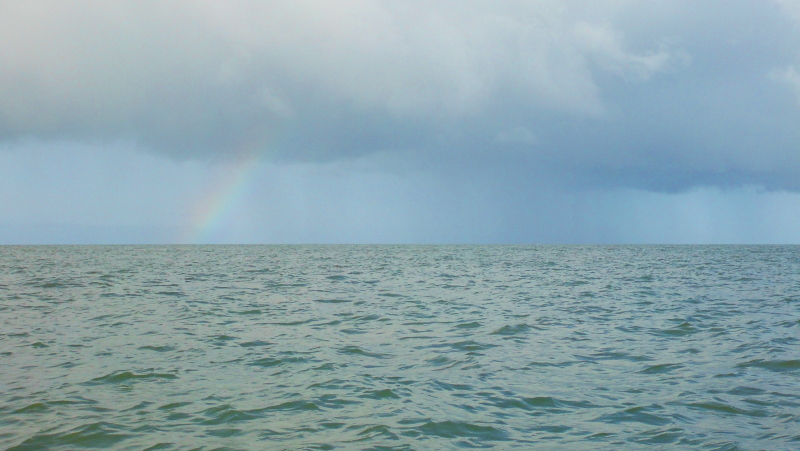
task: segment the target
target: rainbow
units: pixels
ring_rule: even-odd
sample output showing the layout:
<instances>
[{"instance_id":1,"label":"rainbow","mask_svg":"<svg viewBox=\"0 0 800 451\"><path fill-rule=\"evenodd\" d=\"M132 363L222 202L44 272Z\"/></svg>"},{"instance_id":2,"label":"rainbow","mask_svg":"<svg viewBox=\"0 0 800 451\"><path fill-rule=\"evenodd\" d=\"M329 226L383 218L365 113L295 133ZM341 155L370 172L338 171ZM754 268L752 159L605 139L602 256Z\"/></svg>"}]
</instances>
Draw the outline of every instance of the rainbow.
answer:
<instances>
[{"instance_id":1,"label":"rainbow","mask_svg":"<svg viewBox=\"0 0 800 451\"><path fill-rule=\"evenodd\" d=\"M212 242L214 237L225 223L237 201L248 191L261 165L261 157L256 153L242 153L233 163L226 165L217 179L196 204L190 215L191 221L179 242L187 244L198 244Z\"/></svg>"}]
</instances>

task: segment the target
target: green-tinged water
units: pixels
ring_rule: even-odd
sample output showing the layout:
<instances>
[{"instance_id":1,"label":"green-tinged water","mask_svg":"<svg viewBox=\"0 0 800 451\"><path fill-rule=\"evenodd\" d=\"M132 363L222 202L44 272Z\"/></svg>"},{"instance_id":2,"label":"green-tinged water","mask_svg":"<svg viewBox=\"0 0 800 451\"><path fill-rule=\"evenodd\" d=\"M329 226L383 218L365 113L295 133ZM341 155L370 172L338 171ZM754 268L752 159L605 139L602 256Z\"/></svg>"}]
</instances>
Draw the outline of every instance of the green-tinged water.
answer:
<instances>
[{"instance_id":1,"label":"green-tinged water","mask_svg":"<svg viewBox=\"0 0 800 451\"><path fill-rule=\"evenodd\" d=\"M22 450L110 448L124 450L254 449L437 450L464 448L529 449L655 449L784 450L800 448L800 246L90 246L84 247L0 247L0 449Z\"/></svg>"}]
</instances>

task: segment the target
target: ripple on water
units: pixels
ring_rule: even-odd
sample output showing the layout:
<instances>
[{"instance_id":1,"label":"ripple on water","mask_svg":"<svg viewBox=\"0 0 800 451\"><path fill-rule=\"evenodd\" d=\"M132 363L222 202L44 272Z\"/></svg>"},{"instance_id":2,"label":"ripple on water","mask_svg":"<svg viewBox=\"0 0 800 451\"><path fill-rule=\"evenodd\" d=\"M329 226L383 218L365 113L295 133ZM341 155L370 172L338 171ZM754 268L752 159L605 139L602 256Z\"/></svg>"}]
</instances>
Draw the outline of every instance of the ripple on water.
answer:
<instances>
[{"instance_id":1,"label":"ripple on water","mask_svg":"<svg viewBox=\"0 0 800 451\"><path fill-rule=\"evenodd\" d=\"M10 451L40 451L46 449L69 447L76 449L101 448L110 448L122 441L134 436L126 432L126 428L112 423L104 422L96 422L82 425L62 432L54 432L37 434L19 444L8 449Z\"/></svg>"},{"instance_id":2,"label":"ripple on water","mask_svg":"<svg viewBox=\"0 0 800 451\"><path fill-rule=\"evenodd\" d=\"M664 364L660 364L649 366L638 373L645 374L664 374L673 372L682 368L684 368L684 365L677 363L668 363Z\"/></svg>"},{"instance_id":3,"label":"ripple on water","mask_svg":"<svg viewBox=\"0 0 800 451\"><path fill-rule=\"evenodd\" d=\"M228 404L208 408L198 414L207 418L198 420L198 422L205 425L222 425L254 420L263 418L262 411L257 410L249 411L235 409Z\"/></svg>"},{"instance_id":4,"label":"ripple on water","mask_svg":"<svg viewBox=\"0 0 800 451\"><path fill-rule=\"evenodd\" d=\"M170 346L157 346L145 345L147 346L143 346L139 347L139 349L144 350L146 350L158 352L169 352L174 350L176 349Z\"/></svg>"},{"instance_id":5,"label":"ripple on water","mask_svg":"<svg viewBox=\"0 0 800 451\"><path fill-rule=\"evenodd\" d=\"M663 426L672 423L671 419L654 413L665 410L660 406L641 406L620 410L610 414L602 415L594 420L597 421L614 424L627 423L631 422L636 423L641 423L654 426Z\"/></svg>"},{"instance_id":6,"label":"ripple on water","mask_svg":"<svg viewBox=\"0 0 800 451\"><path fill-rule=\"evenodd\" d=\"M791 372L800 371L800 360L775 360L756 359L742 363L736 365L737 368L760 368L776 372Z\"/></svg>"},{"instance_id":7,"label":"ripple on water","mask_svg":"<svg viewBox=\"0 0 800 451\"><path fill-rule=\"evenodd\" d=\"M315 403L310 401L302 400L296 400L294 401L289 401L271 406L261 409L265 412L270 411L305 411L320 410L319 406Z\"/></svg>"},{"instance_id":8,"label":"ripple on water","mask_svg":"<svg viewBox=\"0 0 800 451\"><path fill-rule=\"evenodd\" d=\"M290 364L306 363L312 360L306 356L300 355L296 353L286 352L280 356L274 357L265 357L252 361L249 365L266 368Z\"/></svg>"},{"instance_id":9,"label":"ripple on water","mask_svg":"<svg viewBox=\"0 0 800 451\"><path fill-rule=\"evenodd\" d=\"M752 410L741 409L727 403L715 401L708 402L692 403L688 406L696 410L703 410L712 412L716 414L727 415L743 415L755 417L762 417L766 416L766 412L759 410Z\"/></svg>"},{"instance_id":10,"label":"ripple on water","mask_svg":"<svg viewBox=\"0 0 800 451\"><path fill-rule=\"evenodd\" d=\"M559 400L552 397L533 397L511 398L503 398L491 397L491 404L502 409L520 409L530 411L548 410L554 413L558 408L560 412L565 412L571 409L592 407L591 403L579 403Z\"/></svg>"},{"instance_id":11,"label":"ripple on water","mask_svg":"<svg viewBox=\"0 0 800 451\"><path fill-rule=\"evenodd\" d=\"M12 413L15 414L38 413L44 412L49 410L50 408L48 405L40 402L36 402L28 405L24 407L13 411Z\"/></svg>"},{"instance_id":12,"label":"ripple on water","mask_svg":"<svg viewBox=\"0 0 800 451\"><path fill-rule=\"evenodd\" d=\"M463 438L474 439L479 443L485 441L493 442L496 441L506 441L510 439L508 433L502 429L492 426L460 421L444 421L438 422L430 421L421 425L409 428L402 432L402 435L414 437L420 435L447 438Z\"/></svg>"},{"instance_id":13,"label":"ripple on water","mask_svg":"<svg viewBox=\"0 0 800 451\"><path fill-rule=\"evenodd\" d=\"M400 399L400 396L395 393L392 389L383 389L381 390L371 390L364 394L360 396L360 397L378 400L389 399Z\"/></svg>"},{"instance_id":14,"label":"ripple on water","mask_svg":"<svg viewBox=\"0 0 800 451\"><path fill-rule=\"evenodd\" d=\"M253 341L251 341L240 343L239 342L239 346L247 348L250 347L258 347L269 346L273 344L273 343L265 341L257 340Z\"/></svg>"},{"instance_id":15,"label":"ripple on water","mask_svg":"<svg viewBox=\"0 0 800 451\"><path fill-rule=\"evenodd\" d=\"M129 371L118 371L102 376L98 377L86 382L87 385L108 384L117 384L141 381L164 381L178 379L177 375L169 373L159 373L151 371L136 373Z\"/></svg>"},{"instance_id":16,"label":"ripple on water","mask_svg":"<svg viewBox=\"0 0 800 451\"><path fill-rule=\"evenodd\" d=\"M361 356L374 358L379 359L383 359L391 357L387 354L385 354L367 351L357 346L352 345L348 345L343 347L339 350L340 354L351 356L355 356L359 357Z\"/></svg>"},{"instance_id":17,"label":"ripple on water","mask_svg":"<svg viewBox=\"0 0 800 451\"><path fill-rule=\"evenodd\" d=\"M511 325L507 325L500 328L492 332L493 335L513 336L516 335L524 334L534 329L534 327L527 324L521 323L522 324Z\"/></svg>"}]
</instances>

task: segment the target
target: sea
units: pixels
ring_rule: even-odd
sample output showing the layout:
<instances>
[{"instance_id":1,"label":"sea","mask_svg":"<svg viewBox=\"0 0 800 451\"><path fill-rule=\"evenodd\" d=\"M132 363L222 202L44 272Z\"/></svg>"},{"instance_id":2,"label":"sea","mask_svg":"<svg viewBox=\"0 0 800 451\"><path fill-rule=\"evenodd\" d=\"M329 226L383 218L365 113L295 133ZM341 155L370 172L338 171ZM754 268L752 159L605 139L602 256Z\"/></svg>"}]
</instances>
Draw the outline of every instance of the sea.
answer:
<instances>
[{"instance_id":1,"label":"sea","mask_svg":"<svg viewBox=\"0 0 800 451\"><path fill-rule=\"evenodd\" d=\"M477 448L533 450L800 450L800 247L796 246L356 245L190 245L182 246L0 246L0 450L448 450Z\"/></svg>"}]
</instances>

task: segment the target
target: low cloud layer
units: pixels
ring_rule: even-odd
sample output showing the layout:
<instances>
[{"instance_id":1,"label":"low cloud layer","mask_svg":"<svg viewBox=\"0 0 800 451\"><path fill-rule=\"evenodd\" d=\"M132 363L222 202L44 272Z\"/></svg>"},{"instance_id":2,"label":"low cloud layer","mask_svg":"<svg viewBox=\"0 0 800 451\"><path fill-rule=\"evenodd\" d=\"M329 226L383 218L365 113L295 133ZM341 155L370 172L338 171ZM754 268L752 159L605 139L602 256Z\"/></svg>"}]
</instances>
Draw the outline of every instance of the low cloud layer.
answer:
<instances>
[{"instance_id":1,"label":"low cloud layer","mask_svg":"<svg viewBox=\"0 0 800 451\"><path fill-rule=\"evenodd\" d=\"M6 144L28 140L103 144L124 142L181 159L231 158L243 153L259 153L276 162L321 162L359 158L402 167L520 180L543 177L566 186L630 187L654 191L680 191L696 186L763 186L769 189L800 190L800 2L786 0L771 2L733 0L729 2L589 0L396 2L372 0L313 1L33 1L0 1L0 140Z\"/></svg>"}]
</instances>

